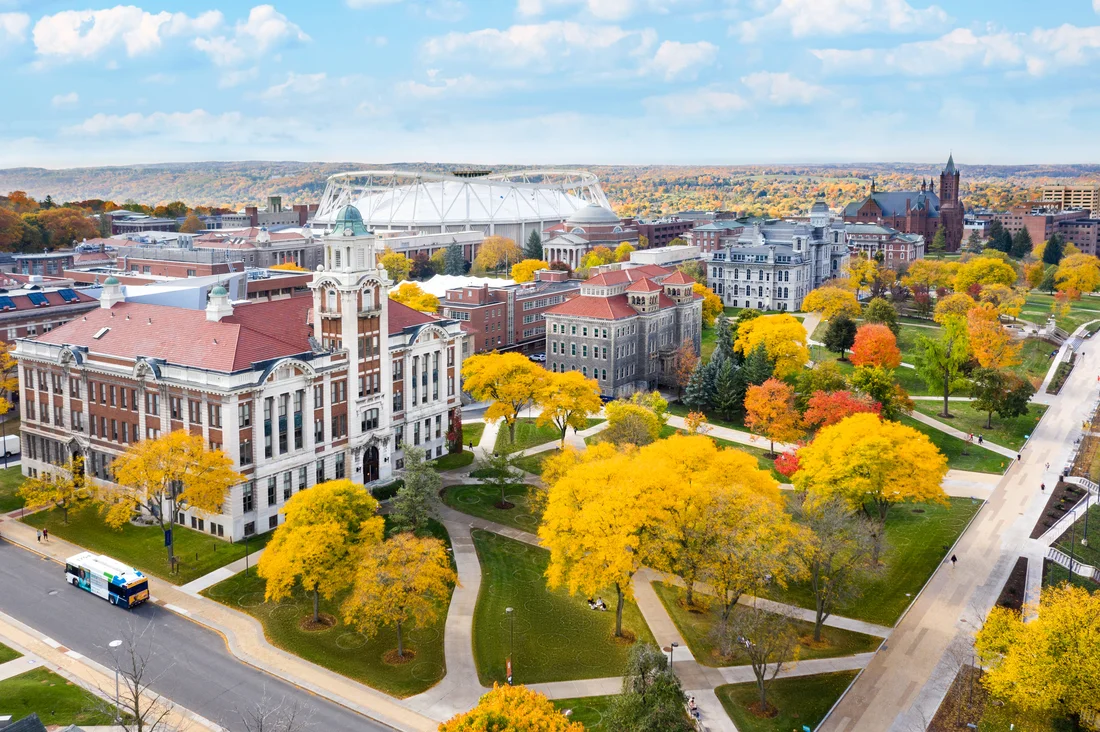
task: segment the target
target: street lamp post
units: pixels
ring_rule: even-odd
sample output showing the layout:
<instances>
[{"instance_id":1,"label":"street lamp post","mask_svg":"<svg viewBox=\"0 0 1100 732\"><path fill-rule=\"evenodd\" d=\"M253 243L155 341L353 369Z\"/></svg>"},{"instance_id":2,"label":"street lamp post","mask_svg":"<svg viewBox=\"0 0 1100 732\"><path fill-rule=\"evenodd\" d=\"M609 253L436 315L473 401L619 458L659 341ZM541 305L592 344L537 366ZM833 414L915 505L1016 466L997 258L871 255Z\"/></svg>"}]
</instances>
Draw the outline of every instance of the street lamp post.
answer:
<instances>
[{"instance_id":1,"label":"street lamp post","mask_svg":"<svg viewBox=\"0 0 1100 732\"><path fill-rule=\"evenodd\" d=\"M514 611L512 607L506 607L506 615L508 616L510 628L510 639L509 652L507 662L507 681L509 685L513 685L513 677L512 660L514 649Z\"/></svg>"},{"instance_id":2,"label":"street lamp post","mask_svg":"<svg viewBox=\"0 0 1100 732\"><path fill-rule=\"evenodd\" d=\"M1071 528L1071 539L1069 547L1070 566L1069 569L1069 579L1072 583L1073 568L1075 557L1074 559L1075 543L1076 543L1075 536L1076 513L1076 509L1072 509L1071 512L1072 517Z\"/></svg>"},{"instance_id":3,"label":"street lamp post","mask_svg":"<svg viewBox=\"0 0 1100 732\"><path fill-rule=\"evenodd\" d=\"M1082 546L1088 547L1088 538L1087 534L1088 522L1088 517L1090 510L1091 492L1086 486L1085 491L1084 522L1083 529L1083 536L1081 542Z\"/></svg>"},{"instance_id":4,"label":"street lamp post","mask_svg":"<svg viewBox=\"0 0 1100 732\"><path fill-rule=\"evenodd\" d=\"M124 643L120 640L113 640L108 644L112 651L112 655L114 660L115 682L115 695L116 717L116 721L121 721L120 702L119 671L119 664L117 656L117 649Z\"/></svg>"},{"instance_id":5,"label":"street lamp post","mask_svg":"<svg viewBox=\"0 0 1100 732\"><path fill-rule=\"evenodd\" d=\"M674 670L673 663L674 665L674 651L679 646L678 642L671 642L670 647L670 652L669 656L670 664L670 670Z\"/></svg>"}]
</instances>

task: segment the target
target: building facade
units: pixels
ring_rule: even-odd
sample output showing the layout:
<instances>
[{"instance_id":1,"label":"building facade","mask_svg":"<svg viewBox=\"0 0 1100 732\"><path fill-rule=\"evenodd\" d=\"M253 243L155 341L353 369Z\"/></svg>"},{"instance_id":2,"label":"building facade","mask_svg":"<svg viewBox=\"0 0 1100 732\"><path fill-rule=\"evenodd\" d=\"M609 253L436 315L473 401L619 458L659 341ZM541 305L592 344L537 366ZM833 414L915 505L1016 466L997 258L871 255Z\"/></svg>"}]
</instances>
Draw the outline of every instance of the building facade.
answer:
<instances>
[{"instance_id":1,"label":"building facade","mask_svg":"<svg viewBox=\"0 0 1100 732\"><path fill-rule=\"evenodd\" d=\"M322 261L322 243L310 229L296 230L270 231L265 227L254 227L246 229L209 232L195 237L192 243L193 249L212 251L222 256L224 260L239 259L248 267L266 268L284 264L293 264L313 272Z\"/></svg>"},{"instance_id":2,"label":"building facade","mask_svg":"<svg viewBox=\"0 0 1100 732\"><path fill-rule=\"evenodd\" d=\"M844 221L850 223L874 223L909 234L918 234L931 244L937 230L943 226L946 240L946 251L952 252L959 251L963 240L964 207L960 199L960 173L950 155L948 161L940 176L940 189L938 195L933 182L923 183L917 191L878 191L872 179L869 196L860 201L849 204L843 211Z\"/></svg>"},{"instance_id":3,"label":"building facade","mask_svg":"<svg viewBox=\"0 0 1100 732\"><path fill-rule=\"evenodd\" d=\"M610 209L594 203L580 208L563 223L547 228L543 234L543 259L550 263L561 262L573 269L581 267L586 253L602 245L614 251L621 243L628 243L637 248L639 239L637 229L625 223Z\"/></svg>"},{"instance_id":4,"label":"building facade","mask_svg":"<svg viewBox=\"0 0 1100 732\"><path fill-rule=\"evenodd\" d=\"M33 285L16 289L0 289L0 340L5 344L11 344L20 338L37 336L49 332L98 307L98 300L83 292L70 288Z\"/></svg>"},{"instance_id":5,"label":"building facade","mask_svg":"<svg viewBox=\"0 0 1100 732\"><path fill-rule=\"evenodd\" d=\"M703 252L712 253L737 242L744 232L748 222L741 220L728 219L719 221L707 222L699 224L686 235L685 239L692 245L696 246Z\"/></svg>"},{"instance_id":6,"label":"building facade","mask_svg":"<svg viewBox=\"0 0 1100 732\"><path fill-rule=\"evenodd\" d=\"M580 293L581 280L569 279L566 272L554 270L541 270L536 272L533 282L494 287L487 284L449 289L441 300L440 308L445 317L459 321L468 327L474 353L516 350L527 354L546 351L546 331L545 314L548 310Z\"/></svg>"},{"instance_id":7,"label":"building facade","mask_svg":"<svg viewBox=\"0 0 1100 732\"><path fill-rule=\"evenodd\" d=\"M644 236L646 243L645 249L668 246L674 239L682 238L694 228L695 222L674 216L654 219L648 219L628 218L623 220L624 225L637 231L639 240Z\"/></svg>"},{"instance_id":8,"label":"building facade","mask_svg":"<svg viewBox=\"0 0 1100 732\"><path fill-rule=\"evenodd\" d=\"M646 265L603 273L583 282L578 296L548 310L545 315L547 327L547 368L554 372L576 371L596 380L604 397L619 397L673 383L677 349L687 340L698 355L701 345L702 297L693 293L693 281L684 274L653 265Z\"/></svg>"},{"instance_id":9,"label":"building facade","mask_svg":"<svg viewBox=\"0 0 1100 732\"><path fill-rule=\"evenodd\" d=\"M1091 184L1059 185L1044 185L1041 190L1040 202L1061 210L1070 209L1084 209L1093 213L1100 213L1100 184L1093 183Z\"/></svg>"},{"instance_id":10,"label":"building facade","mask_svg":"<svg viewBox=\"0 0 1100 732\"><path fill-rule=\"evenodd\" d=\"M345 478L364 484L388 482L403 465L402 443L421 446L434 458L445 453L448 429L460 406L461 328L458 323L416 312L387 298L391 284L375 260L375 242L354 207L345 208L324 241L325 261L310 283L312 295L241 304L231 303L225 288L214 287L205 310L127 302L116 279L105 281L99 308L45 335L18 340L16 355L24 403L22 427L23 473L30 475L62 465L72 456L83 456L87 476L94 482L111 480L111 462L134 442L182 429L201 436L211 448L223 449L246 479L228 492L222 513L213 515L185 509L172 518L178 523L230 540L276 528L280 509L294 493L326 480Z\"/></svg>"},{"instance_id":11,"label":"building facade","mask_svg":"<svg viewBox=\"0 0 1100 732\"><path fill-rule=\"evenodd\" d=\"M811 207L810 221L756 220L735 240L731 241L721 250L713 253L707 263L708 285L728 306L753 308L763 310L797 311L801 309L803 299L811 290L845 273L849 259L847 236L844 224L834 218L823 200L819 199Z\"/></svg>"},{"instance_id":12,"label":"building facade","mask_svg":"<svg viewBox=\"0 0 1100 732\"><path fill-rule=\"evenodd\" d=\"M923 236L916 234L905 234L894 229L876 224L846 224L845 229L850 253L862 255L869 258L879 259L889 268L895 270L923 257L925 253L925 241Z\"/></svg>"}]
</instances>

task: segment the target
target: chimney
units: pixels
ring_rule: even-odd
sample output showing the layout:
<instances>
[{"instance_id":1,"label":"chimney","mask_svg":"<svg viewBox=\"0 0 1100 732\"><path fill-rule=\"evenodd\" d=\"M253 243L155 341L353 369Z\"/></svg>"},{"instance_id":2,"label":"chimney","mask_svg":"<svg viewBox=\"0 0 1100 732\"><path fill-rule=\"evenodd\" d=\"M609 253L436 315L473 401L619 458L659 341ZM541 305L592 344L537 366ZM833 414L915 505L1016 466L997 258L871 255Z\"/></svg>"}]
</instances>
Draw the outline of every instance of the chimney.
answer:
<instances>
[{"instance_id":1,"label":"chimney","mask_svg":"<svg viewBox=\"0 0 1100 732\"><path fill-rule=\"evenodd\" d=\"M125 298L119 280L113 275L105 279L102 291L100 295L100 307L106 309L112 308L114 304L125 302Z\"/></svg>"},{"instance_id":2,"label":"chimney","mask_svg":"<svg viewBox=\"0 0 1100 732\"><path fill-rule=\"evenodd\" d=\"M218 322L226 317L232 316L234 311L233 307L229 300L228 290L221 285L217 285L210 292L206 309L206 320L213 322Z\"/></svg>"}]
</instances>

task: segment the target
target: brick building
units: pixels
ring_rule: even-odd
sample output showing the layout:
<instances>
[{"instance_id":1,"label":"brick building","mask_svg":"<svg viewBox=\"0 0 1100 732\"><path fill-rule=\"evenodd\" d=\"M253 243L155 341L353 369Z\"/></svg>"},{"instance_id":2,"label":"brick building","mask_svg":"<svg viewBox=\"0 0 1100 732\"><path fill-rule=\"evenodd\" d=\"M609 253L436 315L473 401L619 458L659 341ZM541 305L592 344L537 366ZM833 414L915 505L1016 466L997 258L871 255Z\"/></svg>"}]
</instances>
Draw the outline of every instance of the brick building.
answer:
<instances>
[{"instance_id":1,"label":"brick building","mask_svg":"<svg viewBox=\"0 0 1100 732\"><path fill-rule=\"evenodd\" d=\"M7 345L22 337L33 337L50 331L98 307L98 299L73 288L31 285L27 288L9 289L0 289L0 341Z\"/></svg>"},{"instance_id":2,"label":"brick building","mask_svg":"<svg viewBox=\"0 0 1100 732\"><path fill-rule=\"evenodd\" d=\"M700 223L684 237L690 244L696 246L703 252L712 253L736 243L749 223L747 220L734 220L733 219Z\"/></svg>"},{"instance_id":3,"label":"brick building","mask_svg":"<svg viewBox=\"0 0 1100 732\"><path fill-rule=\"evenodd\" d=\"M569 279L567 273L555 270L539 270L533 282L494 287L484 285L448 289L439 306L446 317L462 322L468 328L475 353L516 350L526 353L543 352L546 347L546 329L544 314L554 306L580 294L581 281Z\"/></svg>"},{"instance_id":4,"label":"brick building","mask_svg":"<svg viewBox=\"0 0 1100 732\"><path fill-rule=\"evenodd\" d=\"M208 232L194 238L192 244L194 250L206 250L220 253L225 260L240 258L246 266L264 268L291 262L312 272L322 260L322 246L320 238L315 238L312 231L307 229L299 230L270 231L264 227L253 227L248 229Z\"/></svg>"},{"instance_id":5,"label":"brick building","mask_svg":"<svg viewBox=\"0 0 1100 732\"><path fill-rule=\"evenodd\" d=\"M881 257L887 267L895 270L925 256L925 241L923 236L916 234L905 234L894 229L876 224L846 224L845 231L850 252L857 253L873 258Z\"/></svg>"},{"instance_id":6,"label":"brick building","mask_svg":"<svg viewBox=\"0 0 1100 732\"><path fill-rule=\"evenodd\" d=\"M638 229L625 223L611 210L595 203L591 203L577 210L564 222L547 228L543 235L543 247L544 259L550 263L561 262L573 269L580 267L586 254L596 247L603 246L614 251L622 242L638 247Z\"/></svg>"},{"instance_id":7,"label":"brick building","mask_svg":"<svg viewBox=\"0 0 1100 732\"><path fill-rule=\"evenodd\" d=\"M964 207L960 199L960 174L953 160L953 156L949 156L948 162L940 176L940 189L938 195L933 182L923 183L918 191L878 191L872 179L869 195L861 201L851 203L843 210L844 221L850 223L874 223L906 233L922 235L930 245L938 228L943 227L946 239L946 251L959 251L963 238Z\"/></svg>"},{"instance_id":8,"label":"brick building","mask_svg":"<svg viewBox=\"0 0 1100 732\"><path fill-rule=\"evenodd\" d=\"M1100 184L1094 183L1087 184L1067 185L1043 185L1041 191L1040 202L1058 210L1072 209L1085 209L1091 212L1100 212Z\"/></svg>"},{"instance_id":9,"label":"brick building","mask_svg":"<svg viewBox=\"0 0 1100 732\"><path fill-rule=\"evenodd\" d=\"M684 341L692 343L697 355L701 346L702 297L692 293L693 280L682 273L653 265L646 265L601 273L582 283L579 295L546 311L547 337L547 367L554 372L577 371L597 381L604 396L618 397L672 383L676 352Z\"/></svg>"},{"instance_id":10,"label":"brick building","mask_svg":"<svg viewBox=\"0 0 1100 732\"><path fill-rule=\"evenodd\" d=\"M127 302L117 281L107 279L98 309L46 334L19 340L16 351L23 401L22 446L24 474L33 475L81 455L92 483L111 480L110 462L134 442L180 428L202 436L210 446L225 451L246 480L229 491L221 514L180 511L175 522L232 540L277 527L278 511L292 494L323 481L345 477L364 484L388 482L403 465L402 443L420 445L434 457L444 454L448 428L460 408L461 327L459 323L416 312L387 298L391 284L376 263L375 243L354 207L341 209L331 234L324 239L324 268L312 275L312 295L234 305L223 287L213 288L205 310Z\"/></svg>"},{"instance_id":11,"label":"brick building","mask_svg":"<svg viewBox=\"0 0 1100 732\"><path fill-rule=\"evenodd\" d=\"M623 225L637 230L639 242L643 236L647 243L645 248L654 248L667 246L673 240L677 238L684 238L686 234L692 230L696 222L688 220L683 220L676 216L653 219L623 218Z\"/></svg>"}]
</instances>

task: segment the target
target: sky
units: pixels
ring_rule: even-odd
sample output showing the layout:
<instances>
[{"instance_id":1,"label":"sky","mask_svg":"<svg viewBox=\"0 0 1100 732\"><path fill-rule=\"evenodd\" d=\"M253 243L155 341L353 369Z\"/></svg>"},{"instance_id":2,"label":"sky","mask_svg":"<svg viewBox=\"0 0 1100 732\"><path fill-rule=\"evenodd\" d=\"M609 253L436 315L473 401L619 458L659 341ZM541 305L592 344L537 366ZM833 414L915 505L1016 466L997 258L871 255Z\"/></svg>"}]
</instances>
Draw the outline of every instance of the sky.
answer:
<instances>
[{"instance_id":1,"label":"sky","mask_svg":"<svg viewBox=\"0 0 1100 732\"><path fill-rule=\"evenodd\" d=\"M273 160L511 164L723 164L900 161L941 163L950 152L963 164L1100 163L1100 0L578 0L272 0L133 0L140 5L113 5L97 0L0 0L0 91L6 103L0 115L0 167L64 167L209 160Z\"/></svg>"}]
</instances>

